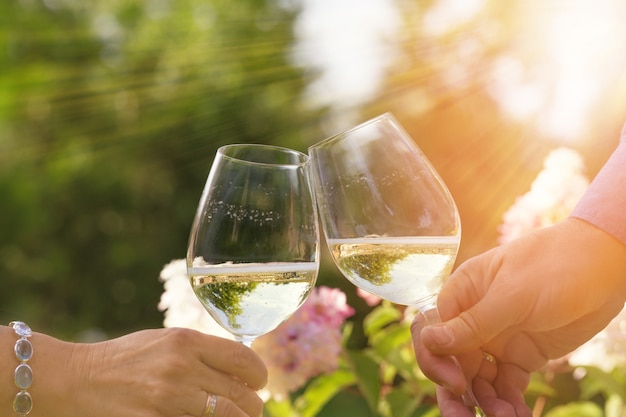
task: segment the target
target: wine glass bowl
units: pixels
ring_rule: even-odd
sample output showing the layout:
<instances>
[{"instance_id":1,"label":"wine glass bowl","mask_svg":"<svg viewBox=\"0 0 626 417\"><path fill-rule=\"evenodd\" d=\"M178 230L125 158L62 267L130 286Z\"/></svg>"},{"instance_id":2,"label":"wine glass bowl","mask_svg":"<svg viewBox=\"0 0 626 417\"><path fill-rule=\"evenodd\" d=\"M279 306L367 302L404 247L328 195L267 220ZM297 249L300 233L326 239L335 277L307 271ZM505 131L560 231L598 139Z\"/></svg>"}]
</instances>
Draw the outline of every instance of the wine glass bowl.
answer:
<instances>
[{"instance_id":1,"label":"wine glass bowl","mask_svg":"<svg viewBox=\"0 0 626 417\"><path fill-rule=\"evenodd\" d=\"M310 147L309 151L321 220L331 254L340 271L357 286L380 297L398 304L417 306L420 310L427 310L435 306L437 294L453 267L459 246L461 230L459 215L453 199L441 178L417 145L391 114L386 113L345 132L329 138Z\"/></svg>"},{"instance_id":2,"label":"wine glass bowl","mask_svg":"<svg viewBox=\"0 0 626 417\"><path fill-rule=\"evenodd\" d=\"M197 297L213 318L239 340L249 346L255 338L272 330L296 311L309 295L315 283L319 267L319 237L316 208L309 177L309 156L291 149L265 145L234 144L222 147L218 149L202 194L191 231L187 255L187 270L191 284Z\"/></svg>"}]
</instances>

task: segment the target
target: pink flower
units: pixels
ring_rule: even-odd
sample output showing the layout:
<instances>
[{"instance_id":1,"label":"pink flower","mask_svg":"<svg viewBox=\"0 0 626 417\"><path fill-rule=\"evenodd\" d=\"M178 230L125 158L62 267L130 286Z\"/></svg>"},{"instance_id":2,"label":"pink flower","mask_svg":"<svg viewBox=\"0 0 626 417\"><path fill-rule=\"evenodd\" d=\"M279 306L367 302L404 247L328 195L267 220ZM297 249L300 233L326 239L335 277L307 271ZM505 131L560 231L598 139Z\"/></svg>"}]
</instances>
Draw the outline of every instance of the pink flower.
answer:
<instances>
[{"instance_id":1,"label":"pink flower","mask_svg":"<svg viewBox=\"0 0 626 417\"><path fill-rule=\"evenodd\" d=\"M266 388L270 396L278 400L283 399L301 387L311 378L321 374L334 371L338 365L338 359L341 352L341 328L347 318L354 313L354 309L347 304L345 294L340 290L322 286L314 289L307 300L298 311L276 329L270 333L260 337L253 343L253 348L262 358L268 367L269 379Z\"/></svg>"},{"instance_id":2,"label":"pink flower","mask_svg":"<svg viewBox=\"0 0 626 417\"><path fill-rule=\"evenodd\" d=\"M325 322L331 327L339 329L347 318L354 314L354 309L346 303L346 295L339 289L321 286L313 290L311 294L298 313L303 314L308 314L312 321Z\"/></svg>"},{"instance_id":3,"label":"pink flower","mask_svg":"<svg viewBox=\"0 0 626 417\"><path fill-rule=\"evenodd\" d=\"M383 299L373 294L362 289L357 287L356 291L358 296L364 300L368 306L373 307L379 304L382 300Z\"/></svg>"}]
</instances>

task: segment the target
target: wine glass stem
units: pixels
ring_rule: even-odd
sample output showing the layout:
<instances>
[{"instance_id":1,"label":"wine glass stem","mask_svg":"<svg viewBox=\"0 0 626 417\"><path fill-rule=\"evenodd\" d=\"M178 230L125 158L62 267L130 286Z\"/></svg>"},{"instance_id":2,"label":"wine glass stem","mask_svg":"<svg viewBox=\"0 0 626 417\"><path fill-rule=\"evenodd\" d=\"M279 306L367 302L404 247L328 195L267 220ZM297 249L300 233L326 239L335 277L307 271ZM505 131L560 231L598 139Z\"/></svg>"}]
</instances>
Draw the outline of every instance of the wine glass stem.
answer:
<instances>
[{"instance_id":1,"label":"wine glass stem","mask_svg":"<svg viewBox=\"0 0 626 417\"><path fill-rule=\"evenodd\" d=\"M467 391L462 396L463 401L467 407L473 410L478 417L485 417L486 415L482 410L472 390L472 381L466 377L467 383ZM422 315L426 320L427 324L437 324L442 322L435 302L425 306L419 308ZM462 368L457 358L451 355L452 361L462 370Z\"/></svg>"},{"instance_id":2,"label":"wine glass stem","mask_svg":"<svg viewBox=\"0 0 626 417\"><path fill-rule=\"evenodd\" d=\"M252 344L256 338L255 337L247 336L241 336L237 335L239 336L235 336L236 340L237 341L249 348L251 348Z\"/></svg>"}]
</instances>

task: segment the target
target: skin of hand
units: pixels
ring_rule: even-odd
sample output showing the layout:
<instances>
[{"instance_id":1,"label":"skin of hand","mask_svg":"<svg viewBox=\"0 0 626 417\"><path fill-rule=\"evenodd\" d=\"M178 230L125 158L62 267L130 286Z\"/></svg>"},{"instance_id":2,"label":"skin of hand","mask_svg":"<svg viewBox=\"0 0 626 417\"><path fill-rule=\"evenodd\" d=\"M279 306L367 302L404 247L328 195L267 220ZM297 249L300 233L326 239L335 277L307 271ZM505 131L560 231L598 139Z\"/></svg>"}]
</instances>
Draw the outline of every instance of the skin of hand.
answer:
<instances>
[{"instance_id":1,"label":"skin of hand","mask_svg":"<svg viewBox=\"0 0 626 417\"><path fill-rule=\"evenodd\" d=\"M28 417L76 417L80 416L103 417L117 416L138 417L200 417L205 409L209 392L218 395L215 415L234 417L262 417L263 403L255 391L263 387L267 380L267 369L256 353L239 343L187 329L168 328L138 331L122 337L98 343L86 344L65 342L36 332L31 339L34 353L29 363L33 369L34 381L29 391L33 399L33 408ZM1 410L12 410L11 403L18 389L10 388L0 398ZM5 372L7 377L0 381L0 386L15 387L11 377L13 368ZM11 347L4 340L0 347L11 351L10 366L18 365ZM3 340L11 339L2 332Z\"/></svg>"},{"instance_id":2,"label":"skin of hand","mask_svg":"<svg viewBox=\"0 0 626 417\"><path fill-rule=\"evenodd\" d=\"M417 316L412 325L413 342L418 362L426 376L445 388L438 389L438 400L443 416L474 416L463 407L458 395L466 390L466 377L472 381L473 390L486 414L501 417L531 415L523 397L531 373L545 366L548 360L561 357L577 348L605 327L623 308L626 297L626 246L604 231L580 219L569 218L559 224L537 230L509 243L492 249L465 262L452 274L439 295L438 306L443 323L426 326L423 317ZM467 377L452 362L446 355L456 355ZM486 352L496 357L496 364L479 359Z\"/></svg>"}]
</instances>

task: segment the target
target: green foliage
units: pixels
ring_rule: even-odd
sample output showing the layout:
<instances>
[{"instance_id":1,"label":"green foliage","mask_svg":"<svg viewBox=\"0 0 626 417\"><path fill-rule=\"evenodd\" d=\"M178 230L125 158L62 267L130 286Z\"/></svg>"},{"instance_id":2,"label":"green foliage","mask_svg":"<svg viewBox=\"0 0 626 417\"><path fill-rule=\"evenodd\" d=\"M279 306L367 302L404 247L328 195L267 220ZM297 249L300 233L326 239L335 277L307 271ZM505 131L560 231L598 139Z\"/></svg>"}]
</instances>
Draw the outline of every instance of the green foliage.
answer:
<instances>
[{"instance_id":1,"label":"green foliage","mask_svg":"<svg viewBox=\"0 0 626 417\"><path fill-rule=\"evenodd\" d=\"M403 254L367 254L365 255L357 255L348 257L341 259L338 265L342 270L346 271L348 275L359 277L368 281L374 285L383 285L392 281L390 272L393 266L408 255Z\"/></svg>"},{"instance_id":2,"label":"green foliage","mask_svg":"<svg viewBox=\"0 0 626 417\"><path fill-rule=\"evenodd\" d=\"M241 300L244 296L250 293L258 286L259 282L220 282L218 283L209 283L195 289L196 294L200 300L208 309L220 311L224 313L230 325L233 329L239 329L241 325L236 317L242 313Z\"/></svg>"},{"instance_id":3,"label":"green foliage","mask_svg":"<svg viewBox=\"0 0 626 417\"><path fill-rule=\"evenodd\" d=\"M302 150L321 136L314 122L320 116L299 105L305 77L287 62L286 51L292 40L291 23L296 10L281 8L270 2L246 0L236 2L187 0L172 2L116 0L38 2L25 0L0 3L0 15L5 16L0 37L0 169L0 271L4 285L0 297L0 321L20 318L39 330L74 339L93 328L113 335L140 328L161 326L163 316L156 309L163 287L157 280L160 269L171 260L184 257L190 225L215 151L219 145L236 142L273 143Z\"/></svg>"},{"instance_id":4,"label":"green foliage","mask_svg":"<svg viewBox=\"0 0 626 417\"><path fill-rule=\"evenodd\" d=\"M545 417L601 417L604 415L601 408L596 404L589 402L574 402L556 407L546 414Z\"/></svg>"},{"instance_id":5,"label":"green foliage","mask_svg":"<svg viewBox=\"0 0 626 417\"><path fill-rule=\"evenodd\" d=\"M561 360L550 364L546 370L532 374L531 382L526 393L526 401L534 410L535 414L546 417L579 416L626 417L626 370L619 366L611 371L607 371L591 366L572 368L565 361Z\"/></svg>"},{"instance_id":6,"label":"green foliage","mask_svg":"<svg viewBox=\"0 0 626 417\"><path fill-rule=\"evenodd\" d=\"M341 368L333 373L328 375L324 375L314 380L307 388L303 395L298 398L295 404L296 409L301 410L301 417L312 417L318 415L326 403L332 399L336 395L340 393L342 389L345 389L353 385L356 381L357 376L348 369Z\"/></svg>"},{"instance_id":7,"label":"green foliage","mask_svg":"<svg viewBox=\"0 0 626 417\"><path fill-rule=\"evenodd\" d=\"M410 322L404 316L412 317L413 313L406 314L405 308L383 301L380 305L370 311L362 321L366 344L357 350L348 347L349 334L345 335L343 356L338 371L315 378L303 389L284 401L269 400L266 404L264 417L302 417L306 416L343 417L349 409L352 415L384 417L440 417L435 396L435 385L422 374L415 360L410 333ZM563 359L549 364L545 371L533 373L526 395L526 402L536 416L553 417L569 416L626 417L626 370L618 367L609 372L593 367L573 368ZM352 326L346 326L346 332L352 331Z\"/></svg>"},{"instance_id":8,"label":"green foliage","mask_svg":"<svg viewBox=\"0 0 626 417\"><path fill-rule=\"evenodd\" d=\"M267 403L265 411L266 417L299 417L319 415L331 417L345 415L345 409L360 410L358 415L392 417L438 416L438 411L434 399L434 385L424 377L417 366L412 347L409 324L404 318L400 307L384 302L369 313L363 321L367 342L363 349L355 349L345 348L339 368L335 373L321 376L312 380L302 391L294 394L290 400L278 402L272 400Z\"/></svg>"}]
</instances>

